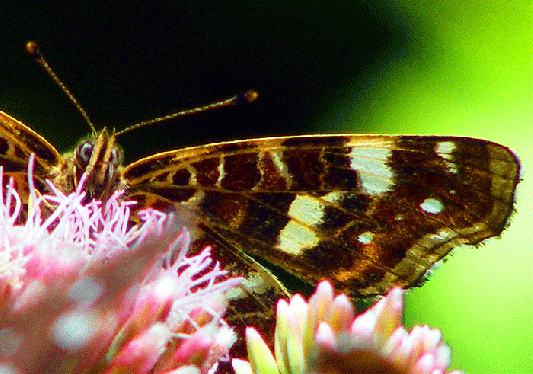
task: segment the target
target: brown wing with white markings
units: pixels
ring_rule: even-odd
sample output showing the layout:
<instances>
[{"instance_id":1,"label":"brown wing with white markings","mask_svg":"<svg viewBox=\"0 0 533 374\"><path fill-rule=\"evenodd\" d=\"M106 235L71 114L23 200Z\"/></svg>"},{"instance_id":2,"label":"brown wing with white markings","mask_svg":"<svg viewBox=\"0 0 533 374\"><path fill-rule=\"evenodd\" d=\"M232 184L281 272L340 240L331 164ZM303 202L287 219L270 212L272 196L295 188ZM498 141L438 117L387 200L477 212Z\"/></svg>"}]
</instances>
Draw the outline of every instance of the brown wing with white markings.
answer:
<instances>
[{"instance_id":1,"label":"brown wing with white markings","mask_svg":"<svg viewBox=\"0 0 533 374\"><path fill-rule=\"evenodd\" d=\"M163 207L173 205L186 212L195 221L189 226L198 242L213 245L217 258L229 269L249 276L250 291L260 301L261 294L273 290L274 295L286 293L284 287L253 260L258 257L282 268L311 283L323 278L330 278L337 288L353 296L367 296L385 293L393 284L408 287L418 285L429 268L457 246L476 243L502 232L512 211L515 190L519 177L519 162L508 148L484 140L452 137L315 135L311 136L268 138L213 144L162 153L140 160L126 167L122 175L129 188L128 196L145 206Z\"/></svg>"}]
</instances>

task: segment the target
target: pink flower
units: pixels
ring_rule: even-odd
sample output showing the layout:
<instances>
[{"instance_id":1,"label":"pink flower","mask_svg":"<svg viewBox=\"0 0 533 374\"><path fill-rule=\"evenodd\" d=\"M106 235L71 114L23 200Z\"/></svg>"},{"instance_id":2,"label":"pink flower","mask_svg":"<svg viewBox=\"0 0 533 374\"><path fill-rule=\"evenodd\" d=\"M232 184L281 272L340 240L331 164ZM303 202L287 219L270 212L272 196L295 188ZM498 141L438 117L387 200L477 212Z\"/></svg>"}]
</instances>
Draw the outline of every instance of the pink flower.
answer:
<instances>
[{"instance_id":1,"label":"pink flower","mask_svg":"<svg viewBox=\"0 0 533 374\"><path fill-rule=\"evenodd\" d=\"M261 373L265 374L326 373L396 373L429 374L448 373L451 356L451 349L441 341L441 332L425 326L416 326L409 333L401 324L403 317L403 291L399 288L395 288L363 314L356 316L353 305L348 297L342 294L335 297L332 285L324 280L318 286L308 303L299 295L292 296L289 302L280 299L277 308L277 321L273 354L255 329L247 328L246 335L249 362L233 359L233 366L238 374Z\"/></svg>"},{"instance_id":2,"label":"pink flower","mask_svg":"<svg viewBox=\"0 0 533 374\"><path fill-rule=\"evenodd\" d=\"M205 373L225 355L235 340L234 334L221 318L226 308L225 291L239 283L241 279L227 278L227 273L211 260L208 247L194 256L187 256L189 240L187 231L179 225L177 217L152 210L140 213L141 225L129 225L131 202L122 200L122 192L116 192L107 202L95 201L84 203L84 177L80 182L76 191L67 196L50 184L51 195L40 196L29 179L30 189L29 207L26 220L22 219L22 202L11 180L6 187L0 166L0 371L4 373L169 373L175 371ZM46 215L41 212L43 207L52 212Z\"/></svg>"}]
</instances>

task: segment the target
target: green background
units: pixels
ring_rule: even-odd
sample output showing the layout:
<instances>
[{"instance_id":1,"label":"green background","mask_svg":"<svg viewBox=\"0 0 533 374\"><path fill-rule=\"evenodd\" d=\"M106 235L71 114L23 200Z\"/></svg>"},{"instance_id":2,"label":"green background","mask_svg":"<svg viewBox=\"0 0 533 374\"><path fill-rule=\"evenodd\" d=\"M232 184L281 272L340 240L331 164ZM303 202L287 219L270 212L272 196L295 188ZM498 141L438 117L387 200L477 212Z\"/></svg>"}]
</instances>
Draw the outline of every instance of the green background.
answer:
<instances>
[{"instance_id":1,"label":"green background","mask_svg":"<svg viewBox=\"0 0 533 374\"><path fill-rule=\"evenodd\" d=\"M441 329L445 339L453 348L453 367L472 373L533 373L533 258L531 233L532 185L529 173L532 162L533 116L532 1L397 1L372 2L248 1L155 1L151 2L101 1L41 2L37 4L3 1L0 5L0 109L27 123L64 152L88 131L80 117L42 70L23 53L22 47L28 39L37 39L53 66L96 122L122 128L127 124L176 110L220 99L252 87L262 93L259 101L251 105L212 112L131 132L120 139L128 160L185 145L245 137L318 132L353 132L461 135L488 139L506 145L516 152L524 165L523 181L519 186L515 215L507 232L479 248L459 248L422 288L410 291L407 297L406 325L418 323Z\"/></svg>"}]
</instances>

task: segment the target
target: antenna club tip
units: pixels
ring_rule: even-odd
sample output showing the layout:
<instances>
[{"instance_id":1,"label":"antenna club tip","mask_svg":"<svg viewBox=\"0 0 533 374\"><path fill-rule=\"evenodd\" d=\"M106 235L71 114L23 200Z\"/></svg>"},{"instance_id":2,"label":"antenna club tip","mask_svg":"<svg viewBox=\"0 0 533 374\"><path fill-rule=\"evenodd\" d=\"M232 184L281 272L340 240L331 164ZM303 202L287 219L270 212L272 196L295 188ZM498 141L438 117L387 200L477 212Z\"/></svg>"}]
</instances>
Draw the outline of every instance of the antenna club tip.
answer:
<instances>
[{"instance_id":1,"label":"antenna club tip","mask_svg":"<svg viewBox=\"0 0 533 374\"><path fill-rule=\"evenodd\" d=\"M259 97L259 93L257 91L253 90L249 90L240 94L236 97L236 101L239 105L240 104L250 103L254 101Z\"/></svg>"},{"instance_id":2,"label":"antenna club tip","mask_svg":"<svg viewBox=\"0 0 533 374\"><path fill-rule=\"evenodd\" d=\"M27 52L31 57L35 58L39 58L40 56L40 51L38 46L36 42L32 41L28 41L25 46Z\"/></svg>"}]
</instances>

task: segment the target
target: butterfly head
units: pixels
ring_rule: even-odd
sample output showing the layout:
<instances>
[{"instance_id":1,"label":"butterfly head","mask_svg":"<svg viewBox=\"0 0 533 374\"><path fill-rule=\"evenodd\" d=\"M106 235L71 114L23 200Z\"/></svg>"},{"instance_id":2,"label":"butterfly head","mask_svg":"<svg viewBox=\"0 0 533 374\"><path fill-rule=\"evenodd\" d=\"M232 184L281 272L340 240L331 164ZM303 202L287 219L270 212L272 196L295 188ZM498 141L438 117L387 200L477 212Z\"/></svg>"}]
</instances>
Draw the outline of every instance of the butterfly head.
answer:
<instances>
[{"instance_id":1,"label":"butterfly head","mask_svg":"<svg viewBox=\"0 0 533 374\"><path fill-rule=\"evenodd\" d=\"M86 189L89 199L94 197L105 200L118 186L123 160L123 151L115 141L115 136L114 132L109 133L105 128L101 131L94 134L90 137L82 140L78 143L74 151L73 160L75 174L78 180L84 172L87 176Z\"/></svg>"}]
</instances>

